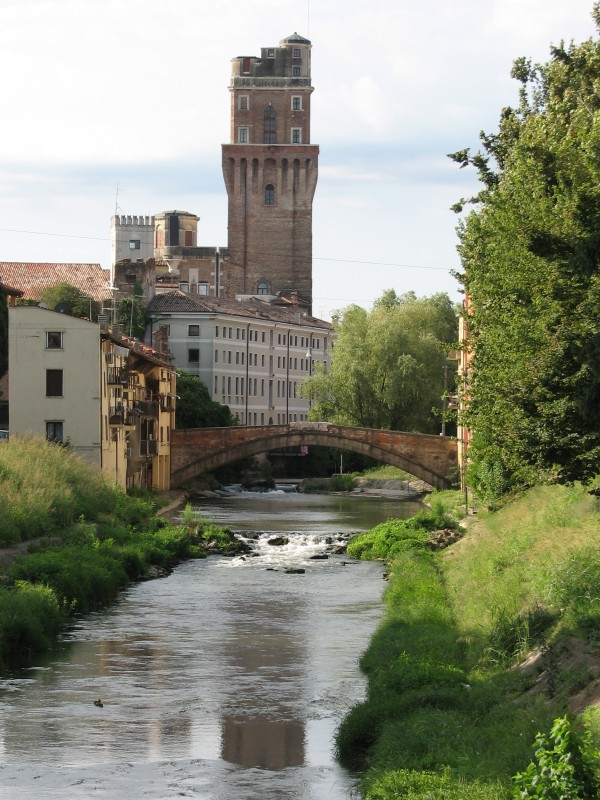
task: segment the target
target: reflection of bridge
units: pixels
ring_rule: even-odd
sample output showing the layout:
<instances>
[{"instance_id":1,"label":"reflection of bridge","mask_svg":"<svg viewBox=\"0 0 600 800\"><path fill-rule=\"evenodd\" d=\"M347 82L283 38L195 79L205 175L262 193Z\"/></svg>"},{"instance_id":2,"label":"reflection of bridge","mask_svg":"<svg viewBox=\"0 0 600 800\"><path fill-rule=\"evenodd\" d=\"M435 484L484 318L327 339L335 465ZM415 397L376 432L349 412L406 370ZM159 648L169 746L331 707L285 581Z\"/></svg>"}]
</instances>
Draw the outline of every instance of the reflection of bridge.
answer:
<instances>
[{"instance_id":1,"label":"reflection of bridge","mask_svg":"<svg viewBox=\"0 0 600 800\"><path fill-rule=\"evenodd\" d=\"M453 483L457 472L457 440L439 436L333 425L325 422L302 422L282 425L173 430L171 441L171 487L180 487L201 474L237 460L280 448L305 445L322 446L357 452L371 457L381 462L399 467L437 488L445 488Z\"/></svg>"}]
</instances>

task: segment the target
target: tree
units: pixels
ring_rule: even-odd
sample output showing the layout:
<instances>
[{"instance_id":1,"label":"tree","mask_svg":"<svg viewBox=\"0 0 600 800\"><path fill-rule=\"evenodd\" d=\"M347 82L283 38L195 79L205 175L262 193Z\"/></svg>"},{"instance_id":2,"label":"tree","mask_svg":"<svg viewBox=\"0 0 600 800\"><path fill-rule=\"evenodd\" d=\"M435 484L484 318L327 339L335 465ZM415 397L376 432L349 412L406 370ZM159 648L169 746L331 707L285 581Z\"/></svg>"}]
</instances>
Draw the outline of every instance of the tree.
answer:
<instances>
[{"instance_id":1,"label":"tree","mask_svg":"<svg viewBox=\"0 0 600 800\"><path fill-rule=\"evenodd\" d=\"M89 295L82 292L79 288L67 283L62 283L39 291L37 296L38 300L46 303L51 310L55 310L58 305L62 303L68 307L67 313L73 316L94 320L96 320L100 311L100 304Z\"/></svg>"},{"instance_id":2,"label":"tree","mask_svg":"<svg viewBox=\"0 0 600 800\"><path fill-rule=\"evenodd\" d=\"M0 282L0 378L4 375L8 368L8 311L6 291Z\"/></svg>"},{"instance_id":3,"label":"tree","mask_svg":"<svg viewBox=\"0 0 600 800\"><path fill-rule=\"evenodd\" d=\"M142 305L138 296L134 294L133 298L125 298L118 301L116 311L116 322L123 325L123 330L126 335L143 340L147 325L146 308Z\"/></svg>"},{"instance_id":4,"label":"tree","mask_svg":"<svg viewBox=\"0 0 600 800\"><path fill-rule=\"evenodd\" d=\"M521 84L517 109L503 109L497 134L481 136L483 151L472 156L467 149L450 156L462 166L471 165L478 170L483 189L471 202L476 206L458 227L463 273L460 277L470 300L470 344L473 355L466 423L476 433L476 445L471 454L471 480L476 484L492 473L499 491L549 475L560 481L587 480L600 471L600 108L600 43L590 40L579 45L552 47L550 61L540 66L522 58L515 61L512 74ZM594 5L595 22L600 22L599 3Z\"/></svg>"},{"instance_id":5,"label":"tree","mask_svg":"<svg viewBox=\"0 0 600 800\"><path fill-rule=\"evenodd\" d=\"M178 397L176 407L176 428L181 429L209 427L225 427L234 425L235 421L228 406L225 406L211 400L207 387L196 377L182 370L177 370L177 393Z\"/></svg>"},{"instance_id":6,"label":"tree","mask_svg":"<svg viewBox=\"0 0 600 800\"><path fill-rule=\"evenodd\" d=\"M370 313L355 304L350 306L334 317L335 343L330 371L326 373L321 365L317 365L316 374L303 383L302 393L312 399L311 418L358 426L411 431L434 432L438 427L433 408L440 409L447 352L457 337L455 313L448 296L443 293L419 300L412 292L398 297L393 290L387 290L375 304Z\"/></svg>"}]
</instances>

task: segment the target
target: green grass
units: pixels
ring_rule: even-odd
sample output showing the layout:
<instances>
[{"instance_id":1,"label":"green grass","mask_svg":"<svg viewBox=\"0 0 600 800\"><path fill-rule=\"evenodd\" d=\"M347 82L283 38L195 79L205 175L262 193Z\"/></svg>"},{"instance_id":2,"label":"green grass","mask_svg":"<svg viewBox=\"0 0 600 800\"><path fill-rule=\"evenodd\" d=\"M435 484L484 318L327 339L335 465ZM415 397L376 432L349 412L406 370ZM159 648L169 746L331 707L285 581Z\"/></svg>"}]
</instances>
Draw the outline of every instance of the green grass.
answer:
<instances>
[{"instance_id":1,"label":"green grass","mask_svg":"<svg viewBox=\"0 0 600 800\"><path fill-rule=\"evenodd\" d=\"M137 492L131 497L108 483L98 471L86 465L68 450L41 440L14 438L0 448L0 547L29 540L29 553L14 558L0 573L0 670L17 668L53 646L58 631L71 616L102 607L114 600L129 583L144 576L151 567L171 568L183 559L206 556L209 543L213 552L230 552L238 543L231 531L200 521L185 525L170 525L153 515L161 500L149 493Z\"/></svg>"},{"instance_id":2,"label":"green grass","mask_svg":"<svg viewBox=\"0 0 600 800\"><path fill-rule=\"evenodd\" d=\"M385 615L360 663L368 678L367 699L353 708L338 729L336 744L342 763L363 771L362 788L365 800L507 799L513 797L513 775L526 769L533 756L532 745L538 731L550 731L553 719L565 713L570 693L584 688L595 676L594 671L563 659L573 641L580 641L600 657L600 545L596 542L600 525L598 500L581 487L553 487L537 487L496 513L480 514L460 543L438 554L424 547L428 526L459 506L456 493L433 493L430 510L420 520L390 521L351 541L347 553L356 557L390 559ZM515 669L516 662L534 647L542 648L547 675L544 692L527 693L536 677ZM596 750L600 743L600 712L572 718L577 730L589 729Z\"/></svg>"}]
</instances>

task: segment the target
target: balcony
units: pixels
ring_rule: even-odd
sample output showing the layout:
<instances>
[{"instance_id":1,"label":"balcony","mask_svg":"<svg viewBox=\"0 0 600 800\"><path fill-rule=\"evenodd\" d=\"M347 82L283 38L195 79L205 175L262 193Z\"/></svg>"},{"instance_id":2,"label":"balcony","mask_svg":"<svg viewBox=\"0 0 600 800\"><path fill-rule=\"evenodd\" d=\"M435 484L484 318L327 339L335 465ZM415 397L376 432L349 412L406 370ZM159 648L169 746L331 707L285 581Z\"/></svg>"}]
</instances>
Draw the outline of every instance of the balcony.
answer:
<instances>
[{"instance_id":1,"label":"balcony","mask_svg":"<svg viewBox=\"0 0 600 800\"><path fill-rule=\"evenodd\" d=\"M128 377L127 370L122 367L107 367L107 383L110 385L127 385L128 381Z\"/></svg>"},{"instance_id":2,"label":"balcony","mask_svg":"<svg viewBox=\"0 0 600 800\"><path fill-rule=\"evenodd\" d=\"M135 400L133 403L133 408L134 412L138 417L147 418L154 418L158 417L158 403L155 401L149 401Z\"/></svg>"},{"instance_id":3,"label":"balcony","mask_svg":"<svg viewBox=\"0 0 600 800\"><path fill-rule=\"evenodd\" d=\"M130 408L121 404L109 407L109 425L117 425L127 427L135 427L135 416Z\"/></svg>"},{"instance_id":4,"label":"balcony","mask_svg":"<svg viewBox=\"0 0 600 800\"><path fill-rule=\"evenodd\" d=\"M155 440L140 440L140 456L156 456L158 453L158 442Z\"/></svg>"}]
</instances>

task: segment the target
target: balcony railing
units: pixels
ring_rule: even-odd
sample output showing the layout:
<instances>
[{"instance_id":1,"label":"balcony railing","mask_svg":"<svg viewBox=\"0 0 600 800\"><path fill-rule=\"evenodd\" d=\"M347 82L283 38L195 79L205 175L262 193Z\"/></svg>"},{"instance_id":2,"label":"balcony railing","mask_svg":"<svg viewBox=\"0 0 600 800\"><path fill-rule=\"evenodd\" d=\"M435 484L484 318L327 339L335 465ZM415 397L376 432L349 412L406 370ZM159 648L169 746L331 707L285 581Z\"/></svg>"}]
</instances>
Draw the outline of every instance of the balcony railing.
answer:
<instances>
[{"instance_id":1,"label":"balcony railing","mask_svg":"<svg viewBox=\"0 0 600 800\"><path fill-rule=\"evenodd\" d=\"M158 416L158 403L155 401L149 401L135 400L133 404L134 412L141 417L153 418Z\"/></svg>"},{"instance_id":2,"label":"balcony railing","mask_svg":"<svg viewBox=\"0 0 600 800\"><path fill-rule=\"evenodd\" d=\"M162 412L170 412L175 411L175 397L172 395L159 395L160 408Z\"/></svg>"},{"instance_id":3,"label":"balcony railing","mask_svg":"<svg viewBox=\"0 0 600 800\"><path fill-rule=\"evenodd\" d=\"M140 440L140 456L156 456L158 453L158 442L155 440Z\"/></svg>"},{"instance_id":4,"label":"balcony railing","mask_svg":"<svg viewBox=\"0 0 600 800\"><path fill-rule=\"evenodd\" d=\"M109 424L130 427L134 427L136 418L129 406L120 405L116 405L109 408Z\"/></svg>"},{"instance_id":5,"label":"balcony railing","mask_svg":"<svg viewBox=\"0 0 600 800\"><path fill-rule=\"evenodd\" d=\"M127 385L128 381L128 377L127 370L122 367L107 367L107 381L109 385Z\"/></svg>"}]
</instances>

